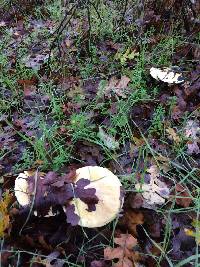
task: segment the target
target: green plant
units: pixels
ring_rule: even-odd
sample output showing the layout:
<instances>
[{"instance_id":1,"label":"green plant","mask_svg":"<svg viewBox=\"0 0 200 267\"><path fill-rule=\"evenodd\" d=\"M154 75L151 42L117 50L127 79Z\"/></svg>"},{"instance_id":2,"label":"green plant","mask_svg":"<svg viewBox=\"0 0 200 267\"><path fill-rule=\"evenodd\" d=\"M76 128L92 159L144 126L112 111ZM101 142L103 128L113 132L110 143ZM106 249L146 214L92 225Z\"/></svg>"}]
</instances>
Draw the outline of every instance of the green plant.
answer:
<instances>
[{"instance_id":1,"label":"green plant","mask_svg":"<svg viewBox=\"0 0 200 267\"><path fill-rule=\"evenodd\" d=\"M182 41L179 36L177 36L172 33L173 34L160 40L157 45L153 48L150 55L149 62L151 65L152 66L166 66L164 67L171 65L172 56L173 56L175 48L179 45Z\"/></svg>"},{"instance_id":2,"label":"green plant","mask_svg":"<svg viewBox=\"0 0 200 267\"><path fill-rule=\"evenodd\" d=\"M90 120L87 114L81 113L79 114L72 114L70 118L70 123L67 127L69 134L72 138L73 141L75 142L82 139L89 140L94 140L96 136L95 132L93 131L95 126L90 123Z\"/></svg>"},{"instance_id":3,"label":"green plant","mask_svg":"<svg viewBox=\"0 0 200 267\"><path fill-rule=\"evenodd\" d=\"M149 133L152 134L158 134L156 135L162 136L164 129L165 112L165 109L164 108L161 104L157 106L154 112L153 117L151 123L151 125L149 129Z\"/></svg>"},{"instance_id":4,"label":"green plant","mask_svg":"<svg viewBox=\"0 0 200 267\"><path fill-rule=\"evenodd\" d=\"M100 0L96 8L95 9L95 5L90 5L89 7L90 11L91 29L91 35L93 35L100 39L106 37L111 37L113 36L115 21L118 15L118 12L110 5L104 1Z\"/></svg>"},{"instance_id":5,"label":"green plant","mask_svg":"<svg viewBox=\"0 0 200 267\"><path fill-rule=\"evenodd\" d=\"M57 0L59 1L54 0L52 1L45 1L45 3L41 9L41 7L36 5L35 10L35 15L40 19L46 19L46 17L47 17L56 22L59 22L62 18L64 14L63 6L62 1L63 0Z\"/></svg>"}]
</instances>

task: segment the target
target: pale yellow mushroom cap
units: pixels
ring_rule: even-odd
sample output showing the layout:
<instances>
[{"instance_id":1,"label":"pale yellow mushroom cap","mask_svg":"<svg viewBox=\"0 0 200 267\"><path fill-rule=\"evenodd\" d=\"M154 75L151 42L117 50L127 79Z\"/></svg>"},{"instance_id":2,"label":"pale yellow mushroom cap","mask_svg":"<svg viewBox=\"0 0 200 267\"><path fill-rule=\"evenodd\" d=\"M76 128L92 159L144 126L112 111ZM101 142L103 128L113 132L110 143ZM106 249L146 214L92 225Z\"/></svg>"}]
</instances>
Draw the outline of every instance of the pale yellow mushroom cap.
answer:
<instances>
[{"instance_id":1,"label":"pale yellow mushroom cap","mask_svg":"<svg viewBox=\"0 0 200 267\"><path fill-rule=\"evenodd\" d=\"M95 166L88 166L76 170L76 174L77 174L75 182L82 178L87 179L92 182L84 188L96 188L96 195L100 201L96 205L96 210L91 212L87 210L88 208L87 204L86 204L78 198L76 198L70 202L75 205L75 212L80 218L79 225L90 228L99 227L105 225L113 220L119 213L122 205L121 194L120 189L122 185L117 176L110 171L106 168Z\"/></svg>"},{"instance_id":2,"label":"pale yellow mushroom cap","mask_svg":"<svg viewBox=\"0 0 200 267\"><path fill-rule=\"evenodd\" d=\"M150 75L157 80L159 80L165 82L169 84L174 84L172 83L178 84L184 82L184 79L181 73L179 73L175 72L172 68L162 68L164 69L156 68L152 67L150 70Z\"/></svg>"},{"instance_id":3,"label":"pale yellow mushroom cap","mask_svg":"<svg viewBox=\"0 0 200 267\"><path fill-rule=\"evenodd\" d=\"M33 171L24 171L24 173L20 173L16 179L15 182L14 193L15 191L15 196L18 202L21 206L26 206L31 204L30 193L28 190L28 178L36 173ZM54 216L59 213L53 213L52 208L51 206L50 209L47 215L43 216L45 217L49 217ZM40 176L44 176L44 173L40 172ZM34 211L34 215L37 216L37 211Z\"/></svg>"},{"instance_id":4,"label":"pale yellow mushroom cap","mask_svg":"<svg viewBox=\"0 0 200 267\"><path fill-rule=\"evenodd\" d=\"M17 200L21 206L25 206L30 204L30 195L28 193L28 182L27 180L29 176L30 176L28 172L25 171L24 173L20 173L16 179L15 181L15 185L14 189Z\"/></svg>"}]
</instances>

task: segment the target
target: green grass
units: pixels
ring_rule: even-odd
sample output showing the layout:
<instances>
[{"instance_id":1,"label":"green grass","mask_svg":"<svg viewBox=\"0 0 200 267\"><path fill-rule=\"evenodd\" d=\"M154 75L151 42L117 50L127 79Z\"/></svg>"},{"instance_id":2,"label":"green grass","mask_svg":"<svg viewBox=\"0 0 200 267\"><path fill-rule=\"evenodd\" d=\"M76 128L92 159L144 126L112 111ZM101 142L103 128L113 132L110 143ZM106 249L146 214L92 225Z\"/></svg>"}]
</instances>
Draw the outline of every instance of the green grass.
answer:
<instances>
[{"instance_id":1,"label":"green grass","mask_svg":"<svg viewBox=\"0 0 200 267\"><path fill-rule=\"evenodd\" d=\"M25 61L30 52L29 48L41 39L50 44L53 38L46 28L40 28L28 34L19 45L17 52L17 62L14 72L10 71L10 61L8 52L15 52L9 45L12 40L11 33L5 29L0 47L0 85L9 89L12 93L11 100L1 96L0 103L0 115L9 114L8 123L14 128L12 121L12 109L18 110L21 117L31 115L23 113L23 88L18 85L17 80L22 79L28 80L34 77L38 78L37 92L42 95L46 95L50 98L47 109L38 113L36 117L41 134L34 137L30 137L16 129L16 134L22 143L26 143L27 147L20 160L13 168L14 174L32 168L37 161L42 161L40 168L44 171L53 170L59 171L63 166L74 161L80 162L79 156L74 154L74 149L79 142L86 141L102 148L104 159L101 166L108 166L110 161L114 161L121 169L123 174L119 176L127 192L135 192L135 186L137 174L141 174L141 182L143 182L150 158L159 167L162 174L168 181L174 182L173 191L177 182L182 182L187 188L195 188L191 195L195 204L188 209L183 208L175 209L175 198L171 204L171 208L167 210L165 205L156 211L166 220L163 242L155 245L161 250L161 255L156 257L157 267L165 257L170 267L173 263L169 257L169 245L172 238L171 214L190 211L195 211L199 217L200 204L198 173L194 166L195 160L186 153L188 139L184 137L184 128L189 117L196 118L195 114L185 114L178 124L171 119L173 109L177 103L177 98L173 95L165 105L161 104L157 98L163 89L159 86L149 86L149 67L154 66L170 66L176 49L185 41L175 27L168 36L163 37L152 47L148 45L155 32L153 28L148 31L138 40L130 32L137 29L135 25L118 28L121 12L113 5L101 0L98 6L91 4L89 8L77 9L76 14L80 24L74 44L77 50L68 52L62 63L56 56L57 48L53 50L55 54L51 57L50 66L51 71L50 76L43 66L47 80L42 80L42 70L35 71L25 66ZM63 92L58 85L59 79L65 75L71 76L70 67L76 67L75 75L84 80L91 78L95 79L101 77L97 95L87 103L87 95L81 96L82 85L80 85L80 92L69 97L69 93ZM129 86L131 90L130 94L124 99L115 96L110 99L104 98L104 91L109 75L126 75L131 79ZM62 20L64 12L60 1L48 1L42 6L36 6L34 16L39 19L52 19L56 26ZM147 132L143 133L131 116L131 112L135 105L147 105L153 102L154 111ZM144 143L138 147L138 158L132 162L132 173L127 175L122 166L119 159L123 154L122 149L127 142L133 146L137 144L134 134L136 131ZM109 40L123 45L118 52L106 53L107 61L103 63L99 57L100 50L98 44ZM120 145L119 149L109 149L97 133L101 126L109 136L114 138ZM80 110L67 117L63 110L63 105L69 101L81 106ZM170 142L166 130L167 126L175 129L180 137L180 143ZM159 153L151 146L151 140L154 136L159 139L160 144L167 145L167 149ZM85 30L80 19L88 16L88 11L90 16L90 33L85 40ZM86 239L80 249L80 256L86 255L91 248L90 240ZM108 125L97 123L91 114L97 114L108 120ZM158 158L160 156L168 157L169 170L166 172ZM196 249L196 255L180 262L173 266L182 266L191 260L198 261L199 255ZM24 252L33 256L33 260L37 258L39 254L26 251L15 251L20 260L20 254ZM66 256L65 263L69 266L81 266L77 264L70 263L70 257ZM139 53L133 57L129 56L137 44ZM111 115L110 108L115 101L117 113ZM72 28L69 26L63 33L63 37L68 30L73 37ZM2 149L0 156L3 157L9 152ZM27 18L25 26L29 27L29 18ZM144 164L142 171L140 164L141 160ZM47 122L50 116L52 123ZM190 167L185 167L185 161ZM154 242L149 235L150 242ZM113 238L109 243L113 245ZM113 237L115 230L115 224L113 230ZM104 247L105 243L98 246ZM64 130L64 135L60 130ZM56 76L59 72L60 76Z\"/></svg>"}]
</instances>

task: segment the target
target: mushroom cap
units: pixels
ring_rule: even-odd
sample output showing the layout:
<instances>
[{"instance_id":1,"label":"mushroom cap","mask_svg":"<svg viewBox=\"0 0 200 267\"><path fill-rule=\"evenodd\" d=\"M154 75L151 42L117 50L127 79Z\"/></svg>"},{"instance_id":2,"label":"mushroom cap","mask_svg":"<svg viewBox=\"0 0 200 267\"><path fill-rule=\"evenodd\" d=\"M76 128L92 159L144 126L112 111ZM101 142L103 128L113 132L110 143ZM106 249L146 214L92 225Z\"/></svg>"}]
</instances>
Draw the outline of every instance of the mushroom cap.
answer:
<instances>
[{"instance_id":1,"label":"mushroom cap","mask_svg":"<svg viewBox=\"0 0 200 267\"><path fill-rule=\"evenodd\" d=\"M159 80L165 82L169 84L174 84L172 83L178 84L184 82L184 79L181 73L176 72L173 68L166 68L160 69L162 68L156 68L152 67L150 70L150 75L157 80Z\"/></svg>"},{"instance_id":2,"label":"mushroom cap","mask_svg":"<svg viewBox=\"0 0 200 267\"><path fill-rule=\"evenodd\" d=\"M26 206L31 204L31 198L30 200L31 193L28 189L28 178L36 173L33 171L24 171L24 173L20 173L17 177L15 181L14 192L15 192L15 196L18 202L21 206ZM53 213L52 208L51 206L50 209L47 215L43 216L45 217L49 217L57 215L59 213ZM38 216L37 211L34 211L34 215L37 216ZM44 175L44 173L39 173L42 175Z\"/></svg>"},{"instance_id":3,"label":"mushroom cap","mask_svg":"<svg viewBox=\"0 0 200 267\"><path fill-rule=\"evenodd\" d=\"M14 188L15 196L17 199L17 200L21 206L25 206L30 204L30 196L28 192L28 177L30 176L29 172L25 171L24 173L20 173L16 179Z\"/></svg>"},{"instance_id":4,"label":"mushroom cap","mask_svg":"<svg viewBox=\"0 0 200 267\"><path fill-rule=\"evenodd\" d=\"M121 193L121 189L120 191L122 185L117 176L112 173L111 171L106 168L95 166L86 166L76 170L76 177L75 182L82 178L90 180L90 184L84 188L96 188L96 195L99 200L96 205L96 211L88 211L88 206L82 201L78 198L73 199L70 203L75 205L75 212L80 218L79 225L85 227L91 228L98 227L105 225L113 220L118 214L121 208L122 204Z\"/></svg>"}]
</instances>

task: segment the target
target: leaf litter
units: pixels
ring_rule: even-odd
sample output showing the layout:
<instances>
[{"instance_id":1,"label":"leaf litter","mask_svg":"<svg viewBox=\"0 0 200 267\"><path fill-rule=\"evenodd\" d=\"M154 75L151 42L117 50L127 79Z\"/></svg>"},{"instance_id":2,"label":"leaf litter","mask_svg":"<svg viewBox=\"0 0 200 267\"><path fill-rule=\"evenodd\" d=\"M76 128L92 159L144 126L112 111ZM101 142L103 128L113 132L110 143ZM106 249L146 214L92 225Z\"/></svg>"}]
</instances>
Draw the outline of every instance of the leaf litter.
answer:
<instances>
[{"instance_id":1,"label":"leaf litter","mask_svg":"<svg viewBox=\"0 0 200 267\"><path fill-rule=\"evenodd\" d=\"M148 184L144 183L145 184L137 183L136 183L135 187L138 191L142 191L141 196L142 194L143 200L142 207L146 208L155 209L157 208L157 205L163 205L165 202L169 197L169 189L166 184L159 179L160 173L160 172L157 166L156 165L152 165L147 171L150 175L150 180Z\"/></svg>"},{"instance_id":2,"label":"leaf litter","mask_svg":"<svg viewBox=\"0 0 200 267\"><path fill-rule=\"evenodd\" d=\"M42 19L35 19L32 4L19 6L15 2L11 9L0 10L1 20L0 25L2 38L9 31L9 39L3 52L8 58L8 62L1 68L3 72L8 69L4 76L13 78L18 81L14 86L0 76L2 105L4 109L0 119L0 146L2 153L0 157L0 167L2 188L0 233L5 240L3 245L2 260L3 266L28 266L31 261L34 266L68 266L68 262L94 267L121 266L156 266L158 258L160 266L169 266L159 249L166 238L165 234L166 226L170 224L172 229L165 251L175 265L188 257L196 255L199 238L199 219L195 209L195 203L197 196L192 178L188 183L182 183L181 177L187 177L187 172L182 169L178 175L172 166L184 164L190 168L199 169L199 117L198 113L200 97L199 92L200 79L199 50L196 35L199 29L199 21L193 17L200 9L197 0L184 7L184 20L182 13L181 1L176 1L172 9L169 1L160 5L154 1L149 1L135 10L128 1L126 9L119 7L120 11L114 20L121 25L113 34L125 27L127 32L123 37L123 42L119 35L114 41L105 34L103 42L91 34L86 15L82 23L80 18L72 17L62 41L58 40L58 53L54 48L50 51L50 42L59 24L57 20L50 18L46 6L41 7L44 15ZM100 229L81 229L77 224L78 219L73 206L66 203L73 197L69 181L69 163L76 168L88 165L94 166L103 165L107 166L122 179L127 190L125 202L114 232L107 226ZM61 109L63 113L56 122L59 126L54 138L59 135L67 146L72 147L72 157L52 172L52 159L57 158L59 151L53 150L51 156L44 159L33 155L37 152L21 136L29 137L34 146L44 138L38 122L42 115L49 128L55 123L55 107L52 102L62 96ZM40 179L33 208L37 210L37 216L32 213L20 236L18 234L27 217L31 207L18 208L12 196L8 202L6 190L12 190L17 173L23 170L24 160L31 171L35 171L35 164L46 171L45 179ZM162 55L158 54L159 63L149 62L144 70L137 69L136 64L143 56L140 43L144 41L148 54L147 58L154 54L153 48L169 36L173 16L180 22L181 35L190 36L187 43L174 46L169 65L162 61ZM139 88L141 95L138 99L143 98L146 85L148 92L159 90L158 95L154 94L152 103L138 100L126 111L130 118L130 125L133 139L124 141L119 138L120 134L125 135L125 128L120 126L113 135L106 129L112 125L112 119L120 110L119 105L120 101L130 101L129 96ZM69 131L70 117L74 112L78 114L94 101L96 95L98 100L96 108L89 114L96 140L95 144L82 135L78 142ZM170 123L165 130L167 138L163 141L155 131L148 135L149 129L158 101L169 111L167 119ZM73 184L76 193L89 204L97 202L94 191L88 191L84 186L89 182L82 180L79 185ZM131 124L133 119L143 134L148 140L150 147L155 153L153 161L148 158L147 167L141 155L142 149L146 149L147 144L136 127ZM49 53L52 57L62 57L64 64L57 66L46 75ZM32 257L21 253L19 259L10 252L12 247L16 250L35 251L45 256L36 255ZM176 157L175 152L179 148L190 156L188 161ZM101 64L93 57L93 50L88 50L90 41L96 48ZM49 81L53 82L49 95L40 89ZM43 217L53 205L52 211L59 210L53 217ZM34 176L30 176L29 189L32 193L34 189ZM133 35L136 42L131 46L124 41ZM155 29L151 36L141 36L152 27ZM180 126L187 111L192 116L184 121L185 127ZM51 145L49 141L45 138L44 143L47 151ZM106 158L105 148L111 153L113 158ZM108 1L107 5L112 11L114 1ZM8 113L6 109L9 99L12 104ZM18 62L23 63L24 68L20 73ZM26 52L19 58L19 47ZM87 250L83 252L82 245L87 241ZM100 86L100 77L104 78L104 86ZM182 66L181 71L178 67L167 68L162 66ZM68 206L64 212L60 207L64 204ZM137 78L142 77L143 83L139 84ZM107 104L109 115L104 113ZM45 160L49 161L48 167L44 166ZM151 73L155 80L150 79L149 68ZM194 261L185 265L194 266ZM88 64L81 67L81 61ZM125 11L121 20L121 10ZM30 36L32 42L26 43ZM169 216L172 205L174 209ZM31 150L30 155L24 153ZM21 7L24 12L18 12ZM77 104L77 98L82 100Z\"/></svg>"}]
</instances>

